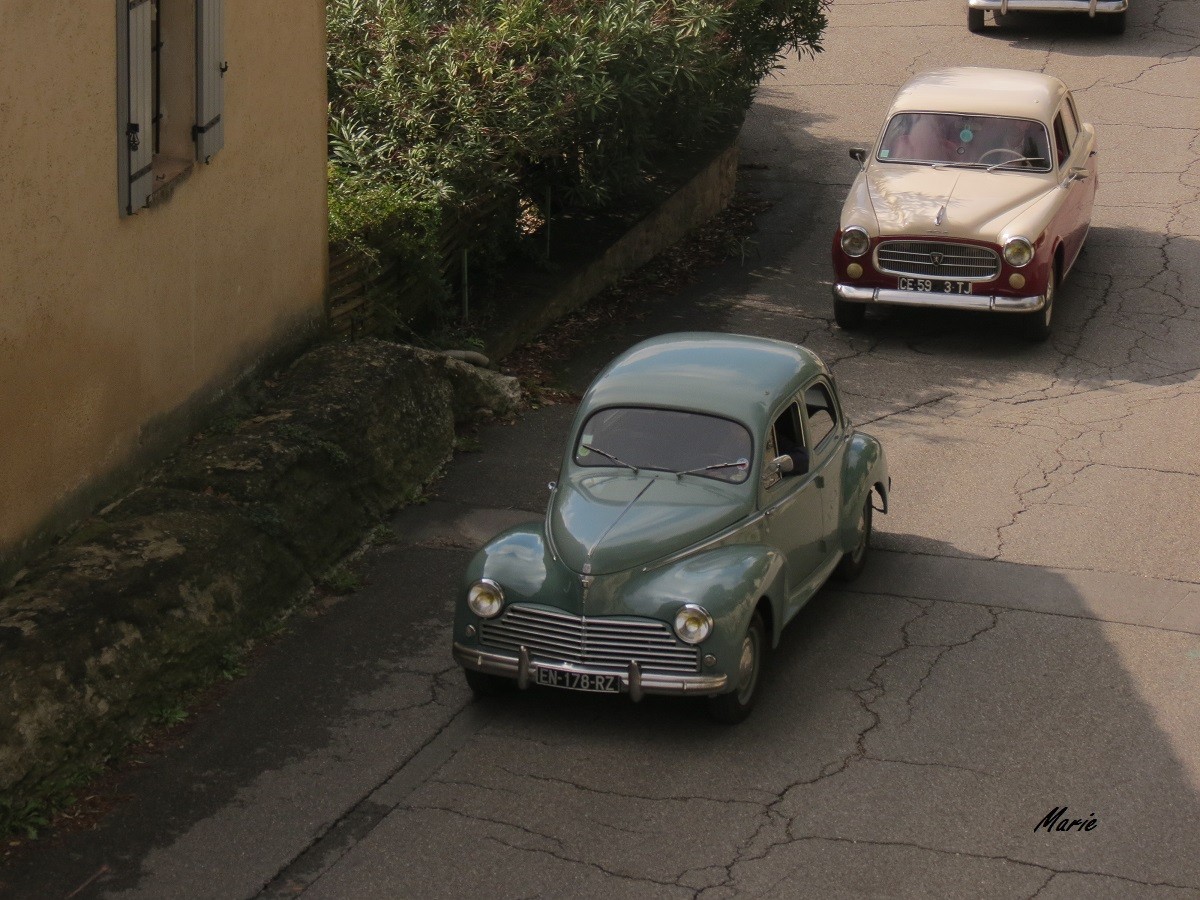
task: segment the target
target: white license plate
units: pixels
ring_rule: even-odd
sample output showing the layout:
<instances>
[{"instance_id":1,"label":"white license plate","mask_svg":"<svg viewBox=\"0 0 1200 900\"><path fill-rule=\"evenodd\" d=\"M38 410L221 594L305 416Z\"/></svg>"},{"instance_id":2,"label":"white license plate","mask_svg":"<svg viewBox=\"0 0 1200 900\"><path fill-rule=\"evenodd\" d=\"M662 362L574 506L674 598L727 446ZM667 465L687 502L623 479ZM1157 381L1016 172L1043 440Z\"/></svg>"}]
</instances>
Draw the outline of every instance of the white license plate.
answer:
<instances>
[{"instance_id":1,"label":"white license plate","mask_svg":"<svg viewBox=\"0 0 1200 900\"><path fill-rule=\"evenodd\" d=\"M899 277L898 282L898 289L902 290L932 293L963 294L972 294L972 283L968 282L937 279L930 279L907 277Z\"/></svg>"},{"instance_id":2,"label":"white license plate","mask_svg":"<svg viewBox=\"0 0 1200 900\"><path fill-rule=\"evenodd\" d=\"M536 684L572 690L594 692L619 692L620 688L619 676L570 672L538 667L536 671Z\"/></svg>"}]
</instances>

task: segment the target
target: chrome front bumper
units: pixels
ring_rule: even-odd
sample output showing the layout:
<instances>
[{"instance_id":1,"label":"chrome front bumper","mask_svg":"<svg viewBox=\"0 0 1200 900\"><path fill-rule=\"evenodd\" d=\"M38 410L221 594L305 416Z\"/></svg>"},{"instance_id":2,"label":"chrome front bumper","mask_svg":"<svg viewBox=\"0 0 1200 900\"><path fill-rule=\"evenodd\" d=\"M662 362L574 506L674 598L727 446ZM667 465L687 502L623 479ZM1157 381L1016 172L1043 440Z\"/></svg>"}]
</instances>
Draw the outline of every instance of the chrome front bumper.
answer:
<instances>
[{"instance_id":1,"label":"chrome front bumper","mask_svg":"<svg viewBox=\"0 0 1200 900\"><path fill-rule=\"evenodd\" d=\"M1122 13L1128 9L1128 0L1090 0L1086 5L1078 0L1002 0L968 0L968 6L972 9L995 11L1002 15L1011 12L1036 11L1041 12L1087 12L1092 18L1097 14Z\"/></svg>"},{"instance_id":2,"label":"chrome front bumper","mask_svg":"<svg viewBox=\"0 0 1200 900\"><path fill-rule=\"evenodd\" d=\"M532 662L528 653L524 648L516 655L487 651L457 642L453 644L453 656L460 666L488 674L515 679L519 688L525 689L534 681L534 667L590 675L614 675L619 678L622 692L628 694L633 701L639 701L646 694L681 695L704 695L721 693L726 687L729 679L726 675L681 675L643 672L635 661L630 661L627 671L619 672L566 662L554 663Z\"/></svg>"},{"instance_id":3,"label":"chrome front bumper","mask_svg":"<svg viewBox=\"0 0 1200 900\"><path fill-rule=\"evenodd\" d=\"M855 303L945 308L982 311L1024 313L1040 311L1045 305L1045 295L1014 297L980 294L969 295L863 287L838 283L833 286L836 299Z\"/></svg>"}]
</instances>

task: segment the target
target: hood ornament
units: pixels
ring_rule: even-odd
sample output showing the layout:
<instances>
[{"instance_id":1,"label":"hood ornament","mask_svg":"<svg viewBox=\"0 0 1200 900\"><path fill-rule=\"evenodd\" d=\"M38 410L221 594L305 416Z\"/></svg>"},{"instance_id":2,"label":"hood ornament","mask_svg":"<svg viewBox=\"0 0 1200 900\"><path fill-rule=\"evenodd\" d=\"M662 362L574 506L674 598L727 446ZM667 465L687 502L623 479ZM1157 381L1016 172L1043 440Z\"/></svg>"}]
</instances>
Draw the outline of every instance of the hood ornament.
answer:
<instances>
[{"instance_id":1,"label":"hood ornament","mask_svg":"<svg viewBox=\"0 0 1200 900\"><path fill-rule=\"evenodd\" d=\"M957 187L958 182L961 178L961 172L955 179L946 198L941 205L935 218L934 222L935 226L941 226L945 221L948 205L952 198Z\"/></svg>"},{"instance_id":2,"label":"hood ornament","mask_svg":"<svg viewBox=\"0 0 1200 900\"><path fill-rule=\"evenodd\" d=\"M581 608L580 610L581 614L586 613L586 605L591 585L594 583L594 577L588 574L580 575L580 582L582 589L580 600ZM584 567L585 572L590 572L590 564Z\"/></svg>"}]
</instances>

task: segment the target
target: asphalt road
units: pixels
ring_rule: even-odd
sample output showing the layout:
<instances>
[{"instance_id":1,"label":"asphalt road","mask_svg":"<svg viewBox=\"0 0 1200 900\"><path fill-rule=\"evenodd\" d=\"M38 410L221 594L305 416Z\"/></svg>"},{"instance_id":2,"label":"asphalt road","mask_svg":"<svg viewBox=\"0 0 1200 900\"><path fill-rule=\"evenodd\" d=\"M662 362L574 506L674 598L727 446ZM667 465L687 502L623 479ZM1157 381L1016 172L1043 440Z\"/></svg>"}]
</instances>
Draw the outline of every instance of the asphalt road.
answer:
<instances>
[{"instance_id":1,"label":"asphalt road","mask_svg":"<svg viewBox=\"0 0 1200 900\"><path fill-rule=\"evenodd\" d=\"M1010 17L1009 28L968 35L962 0L836 2L821 57L792 63L764 85L744 129L743 185L773 201L739 264L715 272L684 294L653 302L646 318L600 334L561 376L578 387L612 354L648 334L699 328L769 335L804 342L830 361L853 418L885 441L895 482L891 515L876 518L879 551L850 590L825 590L795 619L773 659L758 710L737 729L710 724L700 704L651 697L641 704L541 690L474 704L448 654L451 593L472 550L503 525L541 515L572 409L551 405L483 434L483 451L458 458L430 503L404 511L393 523L401 541L364 557L362 590L297 623L175 747L134 772L119 786L120 801L95 829L46 842L0 878L10 896L216 897L1069 897L1200 897L1200 450L1200 7L1192 0L1135 1L1123 38L1091 34L1082 18ZM866 331L850 336L832 325L827 245L855 166L845 149L869 142L896 87L913 71L962 62L1046 71L1065 79L1100 136L1100 192L1088 248L1057 300L1054 337L1034 347L1000 321L966 314L907 311L872 318ZM1034 830L1053 807L1097 825L1067 834Z\"/></svg>"}]
</instances>

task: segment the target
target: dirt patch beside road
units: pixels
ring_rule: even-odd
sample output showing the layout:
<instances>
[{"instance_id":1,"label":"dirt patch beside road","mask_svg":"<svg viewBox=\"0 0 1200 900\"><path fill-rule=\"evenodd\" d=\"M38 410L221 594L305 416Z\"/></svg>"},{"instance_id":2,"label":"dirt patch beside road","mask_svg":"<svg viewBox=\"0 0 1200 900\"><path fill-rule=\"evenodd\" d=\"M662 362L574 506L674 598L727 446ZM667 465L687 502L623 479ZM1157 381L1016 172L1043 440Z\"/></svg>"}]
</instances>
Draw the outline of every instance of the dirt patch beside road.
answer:
<instances>
[{"instance_id":1,"label":"dirt patch beside road","mask_svg":"<svg viewBox=\"0 0 1200 900\"><path fill-rule=\"evenodd\" d=\"M437 354L375 340L354 343L325 345L303 356L277 378L258 385L242 415L225 417L220 427L196 437L127 496L100 511L69 538L18 577L0 603L0 833L34 826L42 819L45 801L64 799L74 785L187 694L227 669L231 652L279 616L391 509L418 496L453 453L456 424L481 416L511 416L521 404L516 381Z\"/></svg>"}]
</instances>

